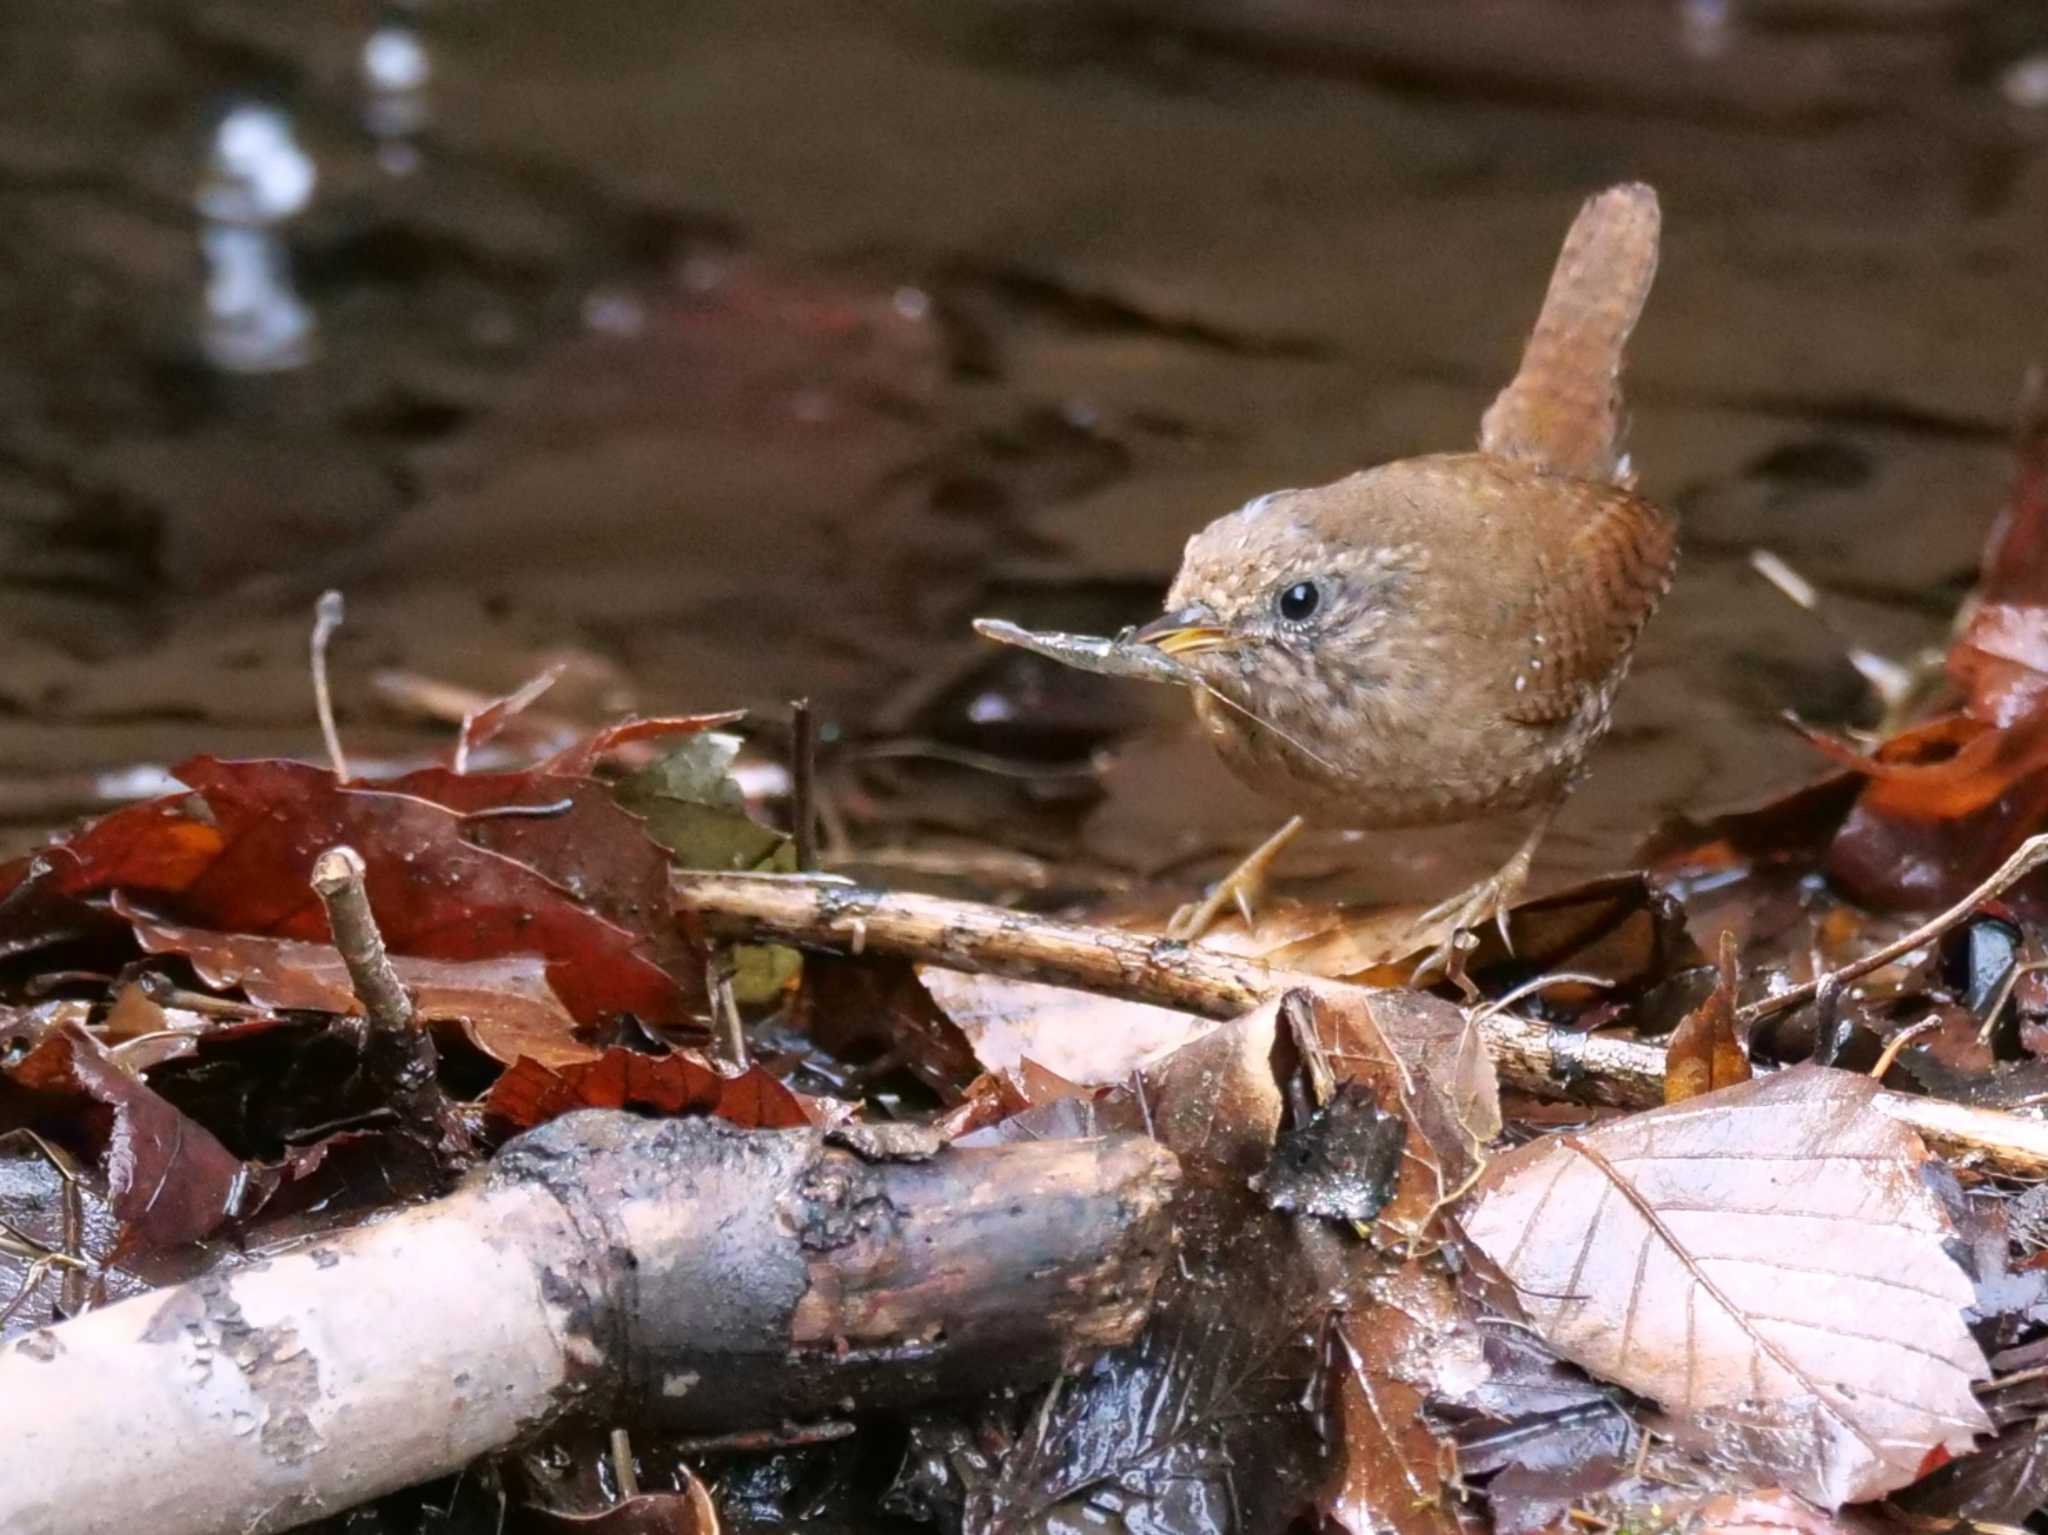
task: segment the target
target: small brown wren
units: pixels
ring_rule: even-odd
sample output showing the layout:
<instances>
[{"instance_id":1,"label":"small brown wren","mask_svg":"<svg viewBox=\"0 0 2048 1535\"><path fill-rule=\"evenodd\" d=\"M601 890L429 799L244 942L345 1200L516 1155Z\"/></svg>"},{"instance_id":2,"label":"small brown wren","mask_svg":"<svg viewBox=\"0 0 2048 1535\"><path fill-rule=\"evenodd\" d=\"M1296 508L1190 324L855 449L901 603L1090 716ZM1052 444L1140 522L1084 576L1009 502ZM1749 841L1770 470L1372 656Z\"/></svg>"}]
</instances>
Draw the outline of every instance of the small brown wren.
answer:
<instances>
[{"instance_id":1,"label":"small brown wren","mask_svg":"<svg viewBox=\"0 0 2048 1535\"><path fill-rule=\"evenodd\" d=\"M1315 489L1275 491L1215 521L1191 538L1162 615L1127 638L1168 654L1195 679L1194 704L1217 750L1240 779L1298 812L1292 821L1176 927L1198 934L1231 899L1239 900L1303 819L1361 829L1439 825L1525 808L1540 811L1535 829L1502 870L1430 912L1419 926L1452 925L1423 967L1461 979L1468 929L1505 914L1525 882L1537 843L1602 735L1638 636L1670 584L1678 546L1674 519L1632 492L1618 383L1623 352L1654 278L1659 232L1658 199L1647 185L1622 185L1588 200L1568 233L1517 375L1484 415L1477 451L1404 458Z\"/></svg>"}]
</instances>

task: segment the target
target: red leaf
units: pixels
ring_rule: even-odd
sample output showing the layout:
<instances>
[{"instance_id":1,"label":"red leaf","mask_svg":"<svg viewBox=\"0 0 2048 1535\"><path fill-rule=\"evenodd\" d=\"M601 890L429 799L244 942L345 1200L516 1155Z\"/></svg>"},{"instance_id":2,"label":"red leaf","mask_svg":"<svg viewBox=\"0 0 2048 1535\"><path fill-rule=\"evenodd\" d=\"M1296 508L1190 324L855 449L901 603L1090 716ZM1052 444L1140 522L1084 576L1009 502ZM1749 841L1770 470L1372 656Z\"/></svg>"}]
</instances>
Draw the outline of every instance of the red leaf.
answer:
<instances>
[{"instance_id":1,"label":"red leaf","mask_svg":"<svg viewBox=\"0 0 2048 1535\"><path fill-rule=\"evenodd\" d=\"M551 1068L529 1059L519 1060L494 1083L483 1104L488 1115L515 1128L527 1128L582 1108L637 1108L665 1114L711 1113L747 1128L797 1128L816 1122L801 1096L758 1066L728 1077L698 1054L680 1051L662 1057L615 1047L597 1061Z\"/></svg>"},{"instance_id":2,"label":"red leaf","mask_svg":"<svg viewBox=\"0 0 2048 1535\"><path fill-rule=\"evenodd\" d=\"M597 1059L603 1051L577 1038L577 1023L548 986L544 963L534 956L516 955L487 960L460 962L393 956L394 969L414 1000L421 1020L457 1022L479 1050L504 1065L526 1055L550 1066ZM340 955L331 945L175 926L123 909L144 952L183 954L208 986L221 990L240 988L254 1003L267 1008L359 1014L363 1011Z\"/></svg>"},{"instance_id":3,"label":"red leaf","mask_svg":"<svg viewBox=\"0 0 2048 1535\"><path fill-rule=\"evenodd\" d=\"M454 753L457 771L463 770L471 753L497 737L511 722L549 689L566 669L567 662L559 662L550 666L510 694L494 700L464 716Z\"/></svg>"},{"instance_id":4,"label":"red leaf","mask_svg":"<svg viewBox=\"0 0 2048 1535\"><path fill-rule=\"evenodd\" d=\"M648 952L673 973L701 974L702 958L688 946L674 923L669 902L669 854L646 835L643 821L618 805L608 788L595 780L550 772L459 774L443 768L428 768L379 786L392 792L415 795L460 814L463 840L526 865L562 888L584 907L636 935ZM493 811L546 810L545 814L497 814Z\"/></svg>"},{"instance_id":5,"label":"red leaf","mask_svg":"<svg viewBox=\"0 0 2048 1535\"><path fill-rule=\"evenodd\" d=\"M2048 697L2048 400L2038 375L2031 379L2022 406L2014 482L2006 504L1989 535L1981 567L1977 607L1948 655L1948 676L1966 696L1966 713L2001 728L2038 715Z\"/></svg>"},{"instance_id":6,"label":"red leaf","mask_svg":"<svg viewBox=\"0 0 2048 1535\"><path fill-rule=\"evenodd\" d=\"M702 715L634 718L601 729L582 742L542 764L541 771L557 774L586 774L605 756L629 743L680 734L690 734L735 723L745 717L744 709Z\"/></svg>"},{"instance_id":7,"label":"red leaf","mask_svg":"<svg viewBox=\"0 0 2048 1535\"><path fill-rule=\"evenodd\" d=\"M76 1127L82 1122L103 1156L112 1211L152 1247L172 1246L198 1240L216 1229L233 1212L245 1166L210 1133L137 1078L121 1068L93 1038L74 1023L56 1029L0 1078L0 1128L39 1126L61 1139L76 1140Z\"/></svg>"},{"instance_id":8,"label":"red leaf","mask_svg":"<svg viewBox=\"0 0 2048 1535\"><path fill-rule=\"evenodd\" d=\"M314 859L330 846L348 843L365 859L370 902L393 953L461 961L534 953L546 958L549 983L578 1022L594 1027L628 1012L653 1025L687 1024L702 999L702 980L693 965L676 975L664 971L633 932L581 905L544 873L463 837L471 821L419 795L382 788L338 786L329 770L287 761L226 762L202 756L176 770L199 794L174 797L114 814L14 870L8 887L29 882L72 897L137 894L181 924L321 942L330 939L323 909L307 884ZM0 928L0 945L15 936Z\"/></svg>"}]
</instances>

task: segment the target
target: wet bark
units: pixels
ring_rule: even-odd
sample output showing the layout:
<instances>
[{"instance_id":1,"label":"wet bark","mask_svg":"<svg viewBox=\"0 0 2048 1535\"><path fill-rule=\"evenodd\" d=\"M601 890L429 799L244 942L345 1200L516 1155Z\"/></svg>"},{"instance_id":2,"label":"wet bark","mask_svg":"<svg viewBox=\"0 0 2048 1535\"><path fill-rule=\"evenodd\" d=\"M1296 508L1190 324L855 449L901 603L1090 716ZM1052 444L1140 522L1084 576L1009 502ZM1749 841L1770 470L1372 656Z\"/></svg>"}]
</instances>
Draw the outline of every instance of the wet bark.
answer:
<instances>
[{"instance_id":1,"label":"wet bark","mask_svg":"<svg viewBox=\"0 0 2048 1535\"><path fill-rule=\"evenodd\" d=\"M147 1528L160 1535L277 1531L452 1469L576 1413L686 1431L733 1431L1046 1380L1093 1349L1128 1342L1140 1329L1172 1241L1165 1206L1178 1171L1171 1155L1142 1136L947 1151L926 1162L871 1162L826 1146L819 1131L743 1131L721 1123L585 1112L524 1135L456 1195L323 1242L108 1307L25 1336L0 1353L0 1400L29 1405L0 1437L0 1527L15 1535L90 1535Z\"/></svg>"}]
</instances>

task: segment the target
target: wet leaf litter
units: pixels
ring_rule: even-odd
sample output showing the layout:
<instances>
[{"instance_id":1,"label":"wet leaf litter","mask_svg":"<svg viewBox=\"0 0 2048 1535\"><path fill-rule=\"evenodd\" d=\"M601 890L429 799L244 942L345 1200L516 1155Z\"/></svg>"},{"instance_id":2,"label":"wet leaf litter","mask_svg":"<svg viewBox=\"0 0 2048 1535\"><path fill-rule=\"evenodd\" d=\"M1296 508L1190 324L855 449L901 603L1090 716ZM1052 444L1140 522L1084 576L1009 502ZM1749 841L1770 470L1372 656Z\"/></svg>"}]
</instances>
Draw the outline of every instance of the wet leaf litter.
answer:
<instances>
[{"instance_id":1,"label":"wet leaf litter","mask_svg":"<svg viewBox=\"0 0 2048 1535\"><path fill-rule=\"evenodd\" d=\"M1225 922L1197 948L1142 916L1085 927L1017 908L923 901L803 868L798 848L829 815L805 730L773 793L747 792L730 714L602 725L519 766L465 769L545 694L537 685L470 712L448 765L373 776L333 763L189 761L175 793L114 813L0 870L0 951L8 960L0 1065L0 1277L9 1283L4 1336L19 1358L61 1348L66 1319L371 1226L401 1203L432 1213L521 1134L605 1112L829 1141L847 1151L802 1188L816 1246L862 1253L899 1208L870 1181L1024 1148L1144 1141L1171 1157L1171 1239L1111 1325L1089 1312L1039 1374L978 1395L917 1384L944 1339L863 1366L910 1382L888 1406L780 1420L751 1403L716 1433L565 1421L478 1464L502 1503L560 1527L711 1528L786 1518L800 1479L844 1515L910 1515L965 1529L1264 1530L1315 1517L1349 1529L1863 1527L1894 1494L1920 1518L2024 1517L2035 1447L2022 1400L2048 1325L2022 1205L2040 1031L2034 779L2042 551L2038 405L2030 403L2019 478L1947 666L1959 702L1864 749L1822 748L1850 776L1831 837L1800 845L1769 835L1786 809L1666 836L1650 872L1520 905L1466 957L1476 999L1407 987L1422 939L1378 913L1285 905ZM1128 635L1104 640L983 625L984 634L1103 676L1190 685L1184 664ZM317 887L321 859L343 845L355 855L377 945L351 939ZM1662 1050L1661 1109L1602 1067L1601 1041ZM1886 1106L1901 1096L1968 1109L1939 1153ZM1547 1065L1496 1066L1504 1020L1542 1038ZM1858 858L1936 873L1879 890L1854 878ZM1057 1193L1025 1178L1002 1194L1056 1225ZM411 1004L394 1024L363 977L381 963Z\"/></svg>"}]
</instances>

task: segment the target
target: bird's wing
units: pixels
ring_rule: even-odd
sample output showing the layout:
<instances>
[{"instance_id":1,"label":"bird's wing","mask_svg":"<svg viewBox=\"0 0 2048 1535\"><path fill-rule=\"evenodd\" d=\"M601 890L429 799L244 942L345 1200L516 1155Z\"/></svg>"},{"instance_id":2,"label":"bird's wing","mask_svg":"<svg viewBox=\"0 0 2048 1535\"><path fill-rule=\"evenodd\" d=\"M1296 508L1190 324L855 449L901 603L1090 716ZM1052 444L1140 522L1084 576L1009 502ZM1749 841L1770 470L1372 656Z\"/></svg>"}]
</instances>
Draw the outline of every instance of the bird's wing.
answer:
<instances>
[{"instance_id":1,"label":"bird's wing","mask_svg":"<svg viewBox=\"0 0 2048 1535\"><path fill-rule=\"evenodd\" d=\"M1560 479L1550 483L1544 519L1560 531L1541 558L1526 608L1513 629L1526 651L1517 661L1506 711L1509 718L1533 726L1567 720L1607 685L1670 584L1677 553L1677 524L1671 516L1626 490Z\"/></svg>"},{"instance_id":2,"label":"bird's wing","mask_svg":"<svg viewBox=\"0 0 2048 1535\"><path fill-rule=\"evenodd\" d=\"M1493 402L1481 422L1480 448L1489 454L1589 480L1627 484L1622 447L1624 424L1619 382L1625 347L1647 298L1657 268L1660 215L1656 192L1645 184L1617 185L1586 202L1565 238L1540 313L1513 381Z\"/></svg>"}]
</instances>

